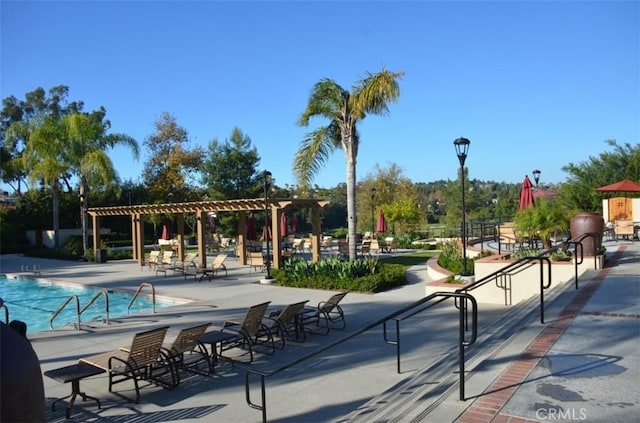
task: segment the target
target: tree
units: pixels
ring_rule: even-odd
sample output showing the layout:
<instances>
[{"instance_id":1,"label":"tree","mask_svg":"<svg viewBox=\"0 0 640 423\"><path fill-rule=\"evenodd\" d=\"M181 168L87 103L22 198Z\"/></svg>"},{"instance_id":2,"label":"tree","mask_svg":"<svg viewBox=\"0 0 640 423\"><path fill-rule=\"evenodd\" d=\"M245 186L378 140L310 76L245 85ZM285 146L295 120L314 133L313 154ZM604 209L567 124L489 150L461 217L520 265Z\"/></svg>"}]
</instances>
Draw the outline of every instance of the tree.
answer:
<instances>
[{"instance_id":1,"label":"tree","mask_svg":"<svg viewBox=\"0 0 640 423\"><path fill-rule=\"evenodd\" d=\"M54 235L54 247L59 248L59 216L60 178L68 172L68 167L64 159L65 144L64 131L61 121L51 116L46 116L39 125L31 131L25 148L21 156L25 169L29 169L28 178L31 183L41 181L52 189L52 219Z\"/></svg>"},{"instance_id":2,"label":"tree","mask_svg":"<svg viewBox=\"0 0 640 423\"><path fill-rule=\"evenodd\" d=\"M308 126L312 117L320 117L328 119L329 123L316 129L304 137L294 158L293 171L300 185L308 187L313 178L328 159L330 154L340 148L344 153L346 164L347 208L347 217L349 245L349 260L356 259L356 171L357 157L360 141L356 125L369 114L382 115L388 113L388 104L397 101L400 95L399 80L405 72L390 72L383 68L379 73L373 74L369 73L349 90L344 89L333 80L326 78L315 84L306 107L298 121L301 126Z\"/></svg>"},{"instance_id":3,"label":"tree","mask_svg":"<svg viewBox=\"0 0 640 423\"><path fill-rule=\"evenodd\" d=\"M260 160L257 150L252 144L251 139L238 128L234 127L230 139L220 142L214 138L208 145L208 157L203 163L201 168L202 176L202 182L207 188L207 192L210 199L217 200L252 198L263 195L259 184L257 166ZM230 236L236 233L237 223L237 213L232 213L217 216L218 232Z\"/></svg>"},{"instance_id":4,"label":"tree","mask_svg":"<svg viewBox=\"0 0 640 423\"><path fill-rule=\"evenodd\" d=\"M149 150L149 157L143 169L142 178L149 191L152 200L171 201L178 202L190 199L189 180L193 174L197 173L204 153L201 147L189 148L189 140L187 130L178 125L175 117L164 111L155 123L155 132L144 140L144 146Z\"/></svg>"},{"instance_id":5,"label":"tree","mask_svg":"<svg viewBox=\"0 0 640 423\"><path fill-rule=\"evenodd\" d=\"M14 95L3 99L3 106L0 112L0 174L3 182L11 186L18 192L22 192L22 185L27 178L28 169L24 169L23 153L27 145L30 134L43 120L44 116L49 116L56 120L72 113L82 111L84 102L67 102L69 87L62 85L51 88L47 93L43 88L39 87L25 95L25 101L18 100Z\"/></svg>"},{"instance_id":6,"label":"tree","mask_svg":"<svg viewBox=\"0 0 640 423\"><path fill-rule=\"evenodd\" d=\"M576 164L570 163L561 169L570 174L566 182L561 186L559 200L564 203L566 207L583 211L600 211L602 206L602 200L607 194L596 192L595 188L606 185L625 179L636 181L640 178L640 143L634 145L629 143L621 145L614 140L608 140L604 142L612 147L613 151L601 153L598 157L591 156L588 161Z\"/></svg>"},{"instance_id":7,"label":"tree","mask_svg":"<svg viewBox=\"0 0 640 423\"><path fill-rule=\"evenodd\" d=\"M103 120L107 111L103 108L90 114L74 113L65 117L62 122L66 137L67 146L65 150L65 160L71 172L79 178L79 190L83 253L86 253L87 245L87 217L85 211L88 201L88 188L92 180L107 187L117 180L116 172L106 150L119 145L126 145L132 150L133 158L137 161L139 154L139 146L133 138L125 134L119 133L106 134L111 122Z\"/></svg>"},{"instance_id":8,"label":"tree","mask_svg":"<svg viewBox=\"0 0 640 423\"><path fill-rule=\"evenodd\" d=\"M260 194L256 189L257 167L260 160L257 150L252 144L251 139L237 127L232 130L231 138L222 143L214 138L208 145L208 157L203 163L201 168L202 174L202 182L208 189L209 198L217 200L252 198Z\"/></svg>"}]
</instances>

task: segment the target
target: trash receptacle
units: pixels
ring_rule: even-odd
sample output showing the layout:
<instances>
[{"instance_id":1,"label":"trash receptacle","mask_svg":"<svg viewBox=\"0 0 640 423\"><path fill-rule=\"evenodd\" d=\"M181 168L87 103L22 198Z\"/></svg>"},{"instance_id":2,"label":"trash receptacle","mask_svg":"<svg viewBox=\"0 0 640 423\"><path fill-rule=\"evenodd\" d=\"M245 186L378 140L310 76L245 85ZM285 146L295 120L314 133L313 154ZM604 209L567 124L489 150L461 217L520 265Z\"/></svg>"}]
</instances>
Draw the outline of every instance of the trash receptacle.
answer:
<instances>
[{"instance_id":1,"label":"trash receptacle","mask_svg":"<svg viewBox=\"0 0 640 423\"><path fill-rule=\"evenodd\" d=\"M103 263L107 262L107 250L105 249L98 249L96 252L96 258L95 256L96 263Z\"/></svg>"}]
</instances>

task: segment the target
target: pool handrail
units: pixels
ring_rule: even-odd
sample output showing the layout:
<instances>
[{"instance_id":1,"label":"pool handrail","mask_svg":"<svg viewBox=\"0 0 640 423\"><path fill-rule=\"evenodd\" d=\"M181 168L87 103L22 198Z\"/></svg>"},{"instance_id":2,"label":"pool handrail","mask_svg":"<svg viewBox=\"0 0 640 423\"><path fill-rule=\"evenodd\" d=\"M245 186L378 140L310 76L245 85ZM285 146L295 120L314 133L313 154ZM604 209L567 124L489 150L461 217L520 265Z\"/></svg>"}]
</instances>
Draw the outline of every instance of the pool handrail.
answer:
<instances>
[{"instance_id":1,"label":"pool handrail","mask_svg":"<svg viewBox=\"0 0 640 423\"><path fill-rule=\"evenodd\" d=\"M52 315L49 321L50 328L53 330L53 323L54 319L58 316L67 305L70 301L75 299L77 319L77 328L79 331L81 322L80 321L80 306L79 297L75 294L71 294L63 303Z\"/></svg>"},{"instance_id":2,"label":"pool handrail","mask_svg":"<svg viewBox=\"0 0 640 423\"><path fill-rule=\"evenodd\" d=\"M100 296L104 296L105 300L105 306L106 318L105 322L108 326L109 322L109 301L108 292L106 289L102 288L83 308L79 311L80 315L90 307Z\"/></svg>"},{"instance_id":3,"label":"pool handrail","mask_svg":"<svg viewBox=\"0 0 640 423\"><path fill-rule=\"evenodd\" d=\"M143 288L147 287L151 288L152 294L152 306L153 314L157 313L156 312L156 301L155 288L152 283L146 282L144 282L140 284L140 285L133 296L127 307L127 313L129 313L131 307Z\"/></svg>"}]
</instances>

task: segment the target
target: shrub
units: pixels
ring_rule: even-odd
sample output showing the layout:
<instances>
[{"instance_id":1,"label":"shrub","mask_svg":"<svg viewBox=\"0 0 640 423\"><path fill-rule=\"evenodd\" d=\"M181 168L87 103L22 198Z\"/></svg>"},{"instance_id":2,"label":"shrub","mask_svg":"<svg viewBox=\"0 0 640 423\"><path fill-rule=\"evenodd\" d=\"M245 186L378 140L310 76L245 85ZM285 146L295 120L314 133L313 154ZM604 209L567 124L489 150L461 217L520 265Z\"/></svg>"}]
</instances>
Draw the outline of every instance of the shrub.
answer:
<instances>
[{"instance_id":1,"label":"shrub","mask_svg":"<svg viewBox=\"0 0 640 423\"><path fill-rule=\"evenodd\" d=\"M308 262L300 258L292 258L284 262L282 269L273 269L271 274L280 286L301 287L335 290L340 289L362 292L380 292L406 283L406 274L404 266L395 264L387 264L378 262L378 260L370 258L359 260L349 261L336 257L314 263Z\"/></svg>"},{"instance_id":2,"label":"shrub","mask_svg":"<svg viewBox=\"0 0 640 423\"><path fill-rule=\"evenodd\" d=\"M463 270L462 251L460 243L456 241L448 241L439 244L441 252L438 258L438 265L450 271L455 274L459 274ZM474 274L474 262L471 258L466 258L466 269L470 274Z\"/></svg>"}]
</instances>

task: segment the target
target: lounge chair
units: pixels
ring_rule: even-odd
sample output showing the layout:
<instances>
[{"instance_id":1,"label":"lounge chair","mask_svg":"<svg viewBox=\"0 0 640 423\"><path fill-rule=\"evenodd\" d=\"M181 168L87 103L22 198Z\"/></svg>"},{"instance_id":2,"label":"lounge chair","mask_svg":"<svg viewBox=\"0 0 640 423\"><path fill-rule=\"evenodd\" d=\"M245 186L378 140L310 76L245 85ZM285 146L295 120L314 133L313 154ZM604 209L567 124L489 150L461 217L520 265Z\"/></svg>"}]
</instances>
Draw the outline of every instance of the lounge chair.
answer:
<instances>
[{"instance_id":1,"label":"lounge chair","mask_svg":"<svg viewBox=\"0 0 640 423\"><path fill-rule=\"evenodd\" d=\"M210 360L209 354L205 346L199 342L203 335L211 324L207 323L183 329L179 332L172 344L168 344L162 345L168 361L175 366L174 372L175 378L173 382L175 386L180 383L180 370L184 370L203 375L207 375L211 373L212 369L212 364ZM199 371L198 368L204 364L206 371Z\"/></svg>"},{"instance_id":2,"label":"lounge chair","mask_svg":"<svg viewBox=\"0 0 640 423\"><path fill-rule=\"evenodd\" d=\"M174 251L169 249L165 249L162 253L162 257L155 269L156 275L161 272L166 275L167 270L172 270L174 267L174 263L176 259L175 254L174 256Z\"/></svg>"},{"instance_id":3,"label":"lounge chair","mask_svg":"<svg viewBox=\"0 0 640 423\"><path fill-rule=\"evenodd\" d=\"M109 380L109 392L113 392L112 387L116 384L129 380L133 380L136 394L135 403L139 402L140 395L139 390L139 381L145 380L168 388L172 388L176 379L174 372L174 366L167 360L162 348L165 337L169 327L165 326L159 328L137 333L134 337L130 348L120 348L120 349L82 358L79 361L105 370L108 374ZM169 373L171 379L169 383L162 377ZM115 393L130 401L132 400L120 393Z\"/></svg>"},{"instance_id":4,"label":"lounge chair","mask_svg":"<svg viewBox=\"0 0 640 423\"><path fill-rule=\"evenodd\" d=\"M241 348L247 350L250 356L249 363L253 362L254 356L253 351L253 347L260 344L270 344L271 353L275 352L275 345L272 334L267 326L263 324L263 320L270 301L248 307L244 319L237 321L231 320L225 321L221 330L224 332L230 331L236 334L236 337L223 342L220 347L220 352L219 356L234 360L230 357L224 355L224 352L234 348Z\"/></svg>"},{"instance_id":5,"label":"lounge chair","mask_svg":"<svg viewBox=\"0 0 640 423\"><path fill-rule=\"evenodd\" d=\"M278 335L281 341L280 349L284 348L286 343L287 338L302 342L305 338L304 328L301 321L300 314L309 300L305 300L300 302L288 305L282 309L273 311L267 316L263 322L272 335Z\"/></svg>"},{"instance_id":6,"label":"lounge chair","mask_svg":"<svg viewBox=\"0 0 640 423\"><path fill-rule=\"evenodd\" d=\"M262 271L260 272L266 271L266 266L262 252L250 252L249 255L250 266L252 267L254 271Z\"/></svg>"},{"instance_id":7,"label":"lounge chair","mask_svg":"<svg viewBox=\"0 0 640 423\"><path fill-rule=\"evenodd\" d=\"M148 266L149 270L155 270L156 266L159 264L160 258L160 251L158 250L155 250L151 251L146 261L146 265Z\"/></svg>"},{"instance_id":8,"label":"lounge chair","mask_svg":"<svg viewBox=\"0 0 640 423\"><path fill-rule=\"evenodd\" d=\"M224 263L227 257L226 253L219 253L215 258L212 263L210 267L205 267L195 268L193 273L194 279L200 281L206 277L210 281L223 269L225 273L225 278L228 274L227 269ZM191 274L190 272L185 273L185 278ZM196 277L200 275L199 279Z\"/></svg>"},{"instance_id":9,"label":"lounge chair","mask_svg":"<svg viewBox=\"0 0 640 423\"><path fill-rule=\"evenodd\" d=\"M185 255L184 260L175 260L170 266L174 273L186 274L192 269L196 269L197 265L196 260L198 256L198 253L189 253Z\"/></svg>"},{"instance_id":10,"label":"lounge chair","mask_svg":"<svg viewBox=\"0 0 640 423\"><path fill-rule=\"evenodd\" d=\"M346 327L346 323L343 310L339 305L343 298L347 295L348 291L344 291L333 295L326 301L319 302L316 308L306 307L302 310L301 315L304 324L311 321L315 321L316 326L324 328L324 334L328 334L330 328L343 329Z\"/></svg>"},{"instance_id":11,"label":"lounge chair","mask_svg":"<svg viewBox=\"0 0 640 423\"><path fill-rule=\"evenodd\" d=\"M499 245L505 245L507 249L514 249L519 242L518 237L516 233L514 222L505 222L498 226Z\"/></svg>"}]
</instances>

